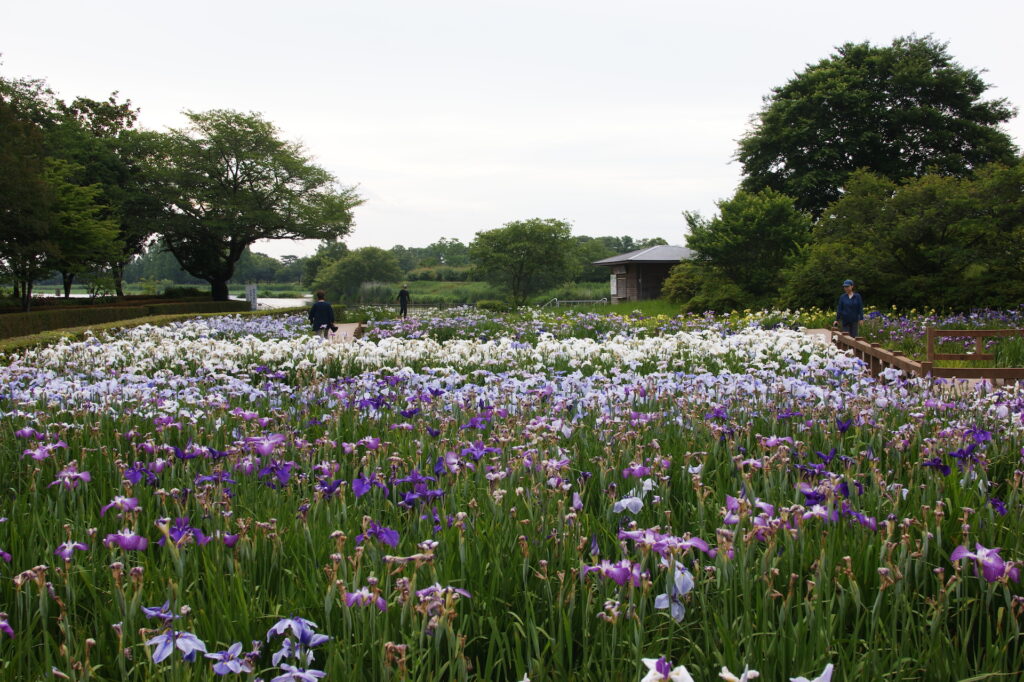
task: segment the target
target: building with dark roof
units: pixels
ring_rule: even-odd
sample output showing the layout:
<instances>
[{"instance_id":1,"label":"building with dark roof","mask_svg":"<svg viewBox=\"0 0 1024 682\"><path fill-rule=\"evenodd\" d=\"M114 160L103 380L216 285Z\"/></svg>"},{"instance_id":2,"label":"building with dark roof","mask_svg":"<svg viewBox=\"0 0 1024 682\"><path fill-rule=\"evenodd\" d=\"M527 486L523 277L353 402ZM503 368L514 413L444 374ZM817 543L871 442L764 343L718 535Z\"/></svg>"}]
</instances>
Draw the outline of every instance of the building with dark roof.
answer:
<instances>
[{"instance_id":1,"label":"building with dark roof","mask_svg":"<svg viewBox=\"0 0 1024 682\"><path fill-rule=\"evenodd\" d=\"M662 285L672 267L682 261L692 257L693 252L683 246L658 245L596 261L592 264L611 267L610 284L610 299L612 303L660 298Z\"/></svg>"}]
</instances>

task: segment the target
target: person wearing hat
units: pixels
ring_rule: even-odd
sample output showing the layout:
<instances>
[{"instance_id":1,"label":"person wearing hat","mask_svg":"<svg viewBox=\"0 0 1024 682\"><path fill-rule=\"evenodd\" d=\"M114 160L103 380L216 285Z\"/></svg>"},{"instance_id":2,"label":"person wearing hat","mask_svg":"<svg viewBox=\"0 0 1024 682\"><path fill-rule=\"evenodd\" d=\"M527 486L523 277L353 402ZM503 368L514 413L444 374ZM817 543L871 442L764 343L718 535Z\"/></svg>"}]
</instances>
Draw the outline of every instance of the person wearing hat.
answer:
<instances>
[{"instance_id":1,"label":"person wearing hat","mask_svg":"<svg viewBox=\"0 0 1024 682\"><path fill-rule=\"evenodd\" d=\"M833 326L840 326L841 330L853 337L857 337L858 325L863 318L863 302L860 294L854 291L854 282L848 279L843 282L844 293L839 296L836 315L836 321Z\"/></svg>"},{"instance_id":2,"label":"person wearing hat","mask_svg":"<svg viewBox=\"0 0 1024 682\"><path fill-rule=\"evenodd\" d=\"M398 299L400 306L400 317L405 318L408 316L408 305L410 301L410 296L407 285L403 285L398 295Z\"/></svg>"}]
</instances>

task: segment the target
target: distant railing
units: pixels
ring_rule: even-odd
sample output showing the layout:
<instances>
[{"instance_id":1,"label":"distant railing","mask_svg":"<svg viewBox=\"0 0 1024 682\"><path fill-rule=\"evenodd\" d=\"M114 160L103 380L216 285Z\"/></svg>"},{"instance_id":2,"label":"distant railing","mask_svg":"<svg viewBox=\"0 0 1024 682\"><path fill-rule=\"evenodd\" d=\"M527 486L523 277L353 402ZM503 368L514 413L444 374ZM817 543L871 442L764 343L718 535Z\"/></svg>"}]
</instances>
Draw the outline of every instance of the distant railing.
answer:
<instances>
[{"instance_id":1,"label":"distant railing","mask_svg":"<svg viewBox=\"0 0 1024 682\"><path fill-rule=\"evenodd\" d=\"M608 297L598 299L591 299L583 300L579 299L575 300L563 299L554 298L543 304L541 307L568 305L589 305L608 304Z\"/></svg>"}]
</instances>

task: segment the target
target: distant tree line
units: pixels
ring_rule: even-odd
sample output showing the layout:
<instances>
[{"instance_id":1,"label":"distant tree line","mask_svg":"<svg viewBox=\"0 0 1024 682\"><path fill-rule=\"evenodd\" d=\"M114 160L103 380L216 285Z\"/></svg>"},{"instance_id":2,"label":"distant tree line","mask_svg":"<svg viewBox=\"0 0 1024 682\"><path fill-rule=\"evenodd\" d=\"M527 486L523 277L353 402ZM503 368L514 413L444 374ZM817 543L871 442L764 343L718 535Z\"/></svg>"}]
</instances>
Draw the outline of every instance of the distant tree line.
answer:
<instances>
[{"instance_id":1,"label":"distant tree line","mask_svg":"<svg viewBox=\"0 0 1024 682\"><path fill-rule=\"evenodd\" d=\"M750 131L740 140L737 158L743 166L743 181L734 195L719 202L715 216L684 212L689 231L687 242L695 257L674 268L664 287L664 295L691 311L834 305L842 280L853 278L869 303L878 306L957 308L1016 305L1024 301L1024 167L1017 148L1000 126L1015 115L1015 109L1003 99L982 100L987 85L978 72L955 63L942 42L913 36L895 39L890 46L848 43L771 92Z\"/></svg>"}]
</instances>

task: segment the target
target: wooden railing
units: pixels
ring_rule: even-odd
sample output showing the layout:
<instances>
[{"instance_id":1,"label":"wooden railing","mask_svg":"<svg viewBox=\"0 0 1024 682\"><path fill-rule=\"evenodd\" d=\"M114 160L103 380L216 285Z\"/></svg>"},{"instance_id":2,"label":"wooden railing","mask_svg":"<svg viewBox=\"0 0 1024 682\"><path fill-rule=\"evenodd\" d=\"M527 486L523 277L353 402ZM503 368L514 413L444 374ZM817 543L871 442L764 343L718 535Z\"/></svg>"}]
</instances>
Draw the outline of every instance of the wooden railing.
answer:
<instances>
[{"instance_id":1,"label":"wooden railing","mask_svg":"<svg viewBox=\"0 0 1024 682\"><path fill-rule=\"evenodd\" d=\"M853 337L846 333L834 331L832 338L835 345L852 351L854 356L864 360L868 365L871 375L876 377L884 370L888 368L895 368L919 376L925 376L933 371L933 362L920 363L915 361L898 351L890 351L884 348L880 344L867 341L861 337Z\"/></svg>"},{"instance_id":2,"label":"wooden railing","mask_svg":"<svg viewBox=\"0 0 1024 682\"><path fill-rule=\"evenodd\" d=\"M933 363L937 361L968 361L972 360L994 362L995 354L985 352L984 344L986 339L1024 336L1024 329L986 329L972 330L927 328L926 333L928 361ZM943 368L933 367L932 375L938 377L999 379L1024 379L1024 368L979 367L967 368ZM937 338L975 338L975 350L971 353L936 353Z\"/></svg>"},{"instance_id":3,"label":"wooden railing","mask_svg":"<svg viewBox=\"0 0 1024 682\"><path fill-rule=\"evenodd\" d=\"M877 343L869 342L861 337L853 337L846 333L833 331L832 336L833 343L841 348L850 350L867 363L872 376L877 376L884 370L891 367L919 376L930 376L937 378L986 379L998 384L1008 380L1024 380L1024 368L980 367L936 367L934 362L945 360L975 360L994 361L995 355L984 352L984 338L1024 336L1024 330L1018 329L992 330L956 330L928 328L926 332L927 344L927 361L918 362L897 351L889 351ZM958 354L935 352L936 339L942 337L956 337L975 338L975 352Z\"/></svg>"}]
</instances>

